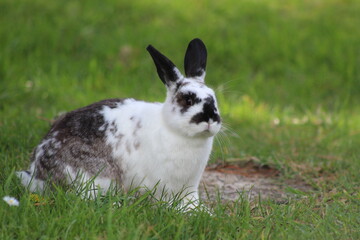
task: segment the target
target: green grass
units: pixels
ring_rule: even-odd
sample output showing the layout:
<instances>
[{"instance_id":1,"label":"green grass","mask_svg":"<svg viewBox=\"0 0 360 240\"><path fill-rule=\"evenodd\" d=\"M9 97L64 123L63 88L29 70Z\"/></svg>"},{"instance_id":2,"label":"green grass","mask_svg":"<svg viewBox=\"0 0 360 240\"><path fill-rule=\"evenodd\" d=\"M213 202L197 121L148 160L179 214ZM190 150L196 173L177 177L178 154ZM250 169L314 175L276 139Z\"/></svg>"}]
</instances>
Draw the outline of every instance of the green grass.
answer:
<instances>
[{"instance_id":1,"label":"green grass","mask_svg":"<svg viewBox=\"0 0 360 240\"><path fill-rule=\"evenodd\" d=\"M4 201L0 200L0 239L273 239L360 239L360 234L360 104L360 2L355 0L283 1L278 0L206 1L179 1L149 0L129 1L93 0L87 1L1 0L0 5L0 196L10 195L20 199L20 207L9 207ZM131 195L123 194L93 201L85 201L73 194L58 190L45 196L46 205L35 206L30 194L21 186L14 176L14 171L28 167L30 154L49 128L48 121L61 112L68 111L104 98L131 97L152 101L163 101L166 91L157 76L152 60L144 48L151 43L168 56L182 69L183 56L188 41L198 36L207 44L208 52L207 83L216 90L224 121L231 130L215 144L211 161L225 161L232 158L257 157L261 162L275 164L285 180L300 177L313 186L315 190L283 204L266 201L253 203L241 198L235 203L224 204L214 203L213 217L205 213L181 214L174 209L155 204L145 198L133 199ZM119 200L126 204L121 207L112 206Z\"/></svg>"}]
</instances>

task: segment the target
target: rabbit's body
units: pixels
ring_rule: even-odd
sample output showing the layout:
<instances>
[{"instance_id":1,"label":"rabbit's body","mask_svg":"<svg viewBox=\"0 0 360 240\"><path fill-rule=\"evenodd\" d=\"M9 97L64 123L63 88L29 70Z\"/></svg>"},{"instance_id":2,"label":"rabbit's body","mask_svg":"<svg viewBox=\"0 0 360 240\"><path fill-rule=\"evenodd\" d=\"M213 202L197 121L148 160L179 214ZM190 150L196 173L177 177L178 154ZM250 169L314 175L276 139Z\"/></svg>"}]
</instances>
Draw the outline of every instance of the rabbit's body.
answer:
<instances>
[{"instance_id":1,"label":"rabbit's body","mask_svg":"<svg viewBox=\"0 0 360 240\"><path fill-rule=\"evenodd\" d=\"M205 67L199 73L199 68L195 68L197 74L193 76L184 77L170 61L151 47L147 48L154 59L160 77L168 88L166 101L162 103L151 103L129 99L109 99L75 110L64 115L55 122L47 135L34 151L31 165L28 171L17 172L23 184L29 186L31 190L42 190L45 185L44 181L49 179L59 183L71 184L81 175L83 182L95 177L94 185L106 191L113 183L127 190L133 187L143 186L149 189L157 188L156 194L158 198L165 193L169 196L180 193L188 199L197 201L198 197L197 189L212 148L213 138L221 127L220 118L216 105L216 100L213 91L204 85ZM200 44L197 38L193 44Z\"/></svg>"}]
</instances>

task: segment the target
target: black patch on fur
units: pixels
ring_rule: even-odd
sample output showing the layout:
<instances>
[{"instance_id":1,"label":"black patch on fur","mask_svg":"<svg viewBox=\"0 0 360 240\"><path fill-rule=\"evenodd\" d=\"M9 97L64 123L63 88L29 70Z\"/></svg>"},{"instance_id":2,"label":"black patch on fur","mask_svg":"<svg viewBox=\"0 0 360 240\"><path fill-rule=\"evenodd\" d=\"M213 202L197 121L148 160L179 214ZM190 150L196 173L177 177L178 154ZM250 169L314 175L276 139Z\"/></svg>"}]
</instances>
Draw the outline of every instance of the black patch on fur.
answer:
<instances>
[{"instance_id":1,"label":"black patch on fur","mask_svg":"<svg viewBox=\"0 0 360 240\"><path fill-rule=\"evenodd\" d=\"M188 92L184 93L181 92L176 95L176 100L177 104L181 107L180 111L181 113L185 113L190 107L201 102L201 99L197 97L197 95L196 94L192 92Z\"/></svg>"},{"instance_id":2,"label":"black patch on fur","mask_svg":"<svg viewBox=\"0 0 360 240\"><path fill-rule=\"evenodd\" d=\"M57 121L53 125L50 133L58 132L57 138L61 141L69 138L70 137L78 137L89 144L93 139L102 138L108 126L105 122L104 118L100 111L106 106L113 109L119 104L123 103L124 99L107 99L76 110L70 112L66 114ZM104 126L102 130L99 129Z\"/></svg>"},{"instance_id":3,"label":"black patch on fur","mask_svg":"<svg viewBox=\"0 0 360 240\"><path fill-rule=\"evenodd\" d=\"M66 166L70 166L74 171L84 171L90 174L109 177L120 182L122 171L111 154L112 150L105 142L105 132L108 127L113 135L118 131L114 121L109 124L105 123L104 117L100 112L104 107L115 108L125 100L121 99L107 99L70 112L65 114L55 121L51 129L42 142L35 150L32 159L35 163L35 177L39 179L45 180L49 178L56 182L62 182L65 178L64 172ZM39 157L35 160L37 153Z\"/></svg>"},{"instance_id":4,"label":"black patch on fur","mask_svg":"<svg viewBox=\"0 0 360 240\"><path fill-rule=\"evenodd\" d=\"M181 86L183 82L181 81L176 83L176 87L174 93L178 93L177 92Z\"/></svg>"},{"instance_id":5,"label":"black patch on fur","mask_svg":"<svg viewBox=\"0 0 360 240\"><path fill-rule=\"evenodd\" d=\"M199 113L192 117L192 118L190 121L190 123L194 123L198 124L202 122L207 122L211 119L215 122L216 122L220 123L221 119L219 115L216 112L215 102L213 97L211 95L204 100L203 111Z\"/></svg>"},{"instance_id":6,"label":"black patch on fur","mask_svg":"<svg viewBox=\"0 0 360 240\"><path fill-rule=\"evenodd\" d=\"M189 82L179 81L181 82L177 82L176 85L176 87L174 93L175 95L179 90L180 88L189 84L191 83Z\"/></svg>"},{"instance_id":7,"label":"black patch on fur","mask_svg":"<svg viewBox=\"0 0 360 240\"><path fill-rule=\"evenodd\" d=\"M112 121L110 125L109 127L108 125L110 133L114 135L115 136L118 130L117 126L115 122L116 121Z\"/></svg>"}]
</instances>

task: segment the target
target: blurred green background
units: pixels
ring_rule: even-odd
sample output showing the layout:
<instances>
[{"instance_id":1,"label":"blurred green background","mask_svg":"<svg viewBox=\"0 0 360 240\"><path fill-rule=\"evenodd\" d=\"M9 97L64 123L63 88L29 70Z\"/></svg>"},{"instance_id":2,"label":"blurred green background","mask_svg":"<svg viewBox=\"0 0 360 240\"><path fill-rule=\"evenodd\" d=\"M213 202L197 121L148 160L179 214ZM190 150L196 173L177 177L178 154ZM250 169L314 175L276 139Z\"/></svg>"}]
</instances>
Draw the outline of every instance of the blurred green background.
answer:
<instances>
[{"instance_id":1,"label":"blurred green background","mask_svg":"<svg viewBox=\"0 0 360 240\"><path fill-rule=\"evenodd\" d=\"M244 158L255 156L263 162L272 162L285 172L299 169L292 167L302 163L307 168L320 167L330 172L349 171L355 176L354 165L359 166L360 96L360 16L360 2L355 0L301 1L260 0L188 1L143 0L135 1L92 0L87 1L1 0L0 5L0 142L1 158L5 158L3 172L27 166L30 152L49 128L49 121L62 112L71 110L105 98L122 97L132 97L149 101L164 101L165 89L158 77L152 60L145 49L148 44L152 44L172 60L182 70L183 58L188 42L195 37L202 38L208 49L207 82L217 93L224 122L228 130L217 139L211 161L225 161L231 158Z\"/></svg>"},{"instance_id":2,"label":"blurred green background","mask_svg":"<svg viewBox=\"0 0 360 240\"><path fill-rule=\"evenodd\" d=\"M20 201L20 208L10 207L0 199L0 239L161 239L359 239L360 163L360 1L356 0L187 0L177 1L155 0L90 0L86 1L74 0L0 0L0 196L16 196ZM281 173L277 180L281 186L290 181L311 186L311 193L288 189L295 197L284 203L262 202L258 204L242 199L232 205L216 204L213 216L202 214L187 215L165 208L154 208L144 197L132 205L115 209L111 198L92 202L82 201L75 195L58 191L47 197L45 206L37 206L31 201L31 196L14 177L14 171L28 167L31 152L48 130L52 119L61 113L107 98L130 97L148 101L164 101L165 89L157 74L151 58L145 49L151 43L182 69L184 55L188 42L195 37L201 38L208 48L207 82L216 92L224 123L224 130L215 140L211 163L255 159L278 169Z\"/></svg>"}]
</instances>

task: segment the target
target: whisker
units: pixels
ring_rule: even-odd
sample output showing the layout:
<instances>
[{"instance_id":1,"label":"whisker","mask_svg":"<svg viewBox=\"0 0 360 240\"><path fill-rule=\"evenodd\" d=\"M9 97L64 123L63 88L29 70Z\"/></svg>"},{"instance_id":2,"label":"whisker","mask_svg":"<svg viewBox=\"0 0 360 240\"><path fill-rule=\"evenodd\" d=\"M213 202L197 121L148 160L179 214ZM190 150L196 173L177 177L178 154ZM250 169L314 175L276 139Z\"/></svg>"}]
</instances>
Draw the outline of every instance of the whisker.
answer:
<instances>
[{"instance_id":1,"label":"whisker","mask_svg":"<svg viewBox=\"0 0 360 240\"><path fill-rule=\"evenodd\" d=\"M231 79L219 85L218 86L215 90L215 91L223 94L228 93L238 93L238 91L231 90L234 88L231 88L230 83L236 81L237 81L241 78L234 78L232 79Z\"/></svg>"},{"instance_id":2,"label":"whisker","mask_svg":"<svg viewBox=\"0 0 360 240\"><path fill-rule=\"evenodd\" d=\"M215 140L219 146L220 151L221 155L221 158L224 162L225 156L223 149L222 143L218 135L217 137L216 135Z\"/></svg>"},{"instance_id":3,"label":"whisker","mask_svg":"<svg viewBox=\"0 0 360 240\"><path fill-rule=\"evenodd\" d=\"M240 135L237 133L236 132L231 126L230 128L230 125L226 123L223 123L222 126L221 131L226 134L230 134L233 137L240 138Z\"/></svg>"},{"instance_id":4,"label":"whisker","mask_svg":"<svg viewBox=\"0 0 360 240\"><path fill-rule=\"evenodd\" d=\"M231 146L231 142L229 138L225 135L227 134L221 133L220 135L219 133L218 140L221 144L222 152L224 152L228 153L229 151L229 147ZM223 158L225 157L224 155Z\"/></svg>"},{"instance_id":5,"label":"whisker","mask_svg":"<svg viewBox=\"0 0 360 240\"><path fill-rule=\"evenodd\" d=\"M231 138L233 137L237 138L241 137L229 126L229 124L223 122L222 125L222 127L219 132L215 137L215 141L217 145L218 145L222 160L225 161L226 157L227 153L228 155L231 148Z\"/></svg>"}]
</instances>

